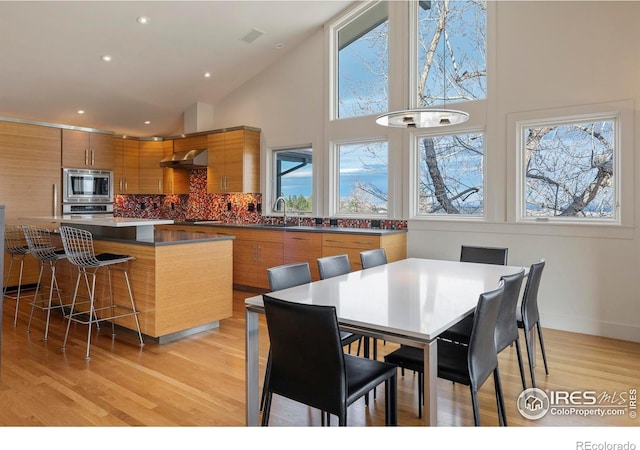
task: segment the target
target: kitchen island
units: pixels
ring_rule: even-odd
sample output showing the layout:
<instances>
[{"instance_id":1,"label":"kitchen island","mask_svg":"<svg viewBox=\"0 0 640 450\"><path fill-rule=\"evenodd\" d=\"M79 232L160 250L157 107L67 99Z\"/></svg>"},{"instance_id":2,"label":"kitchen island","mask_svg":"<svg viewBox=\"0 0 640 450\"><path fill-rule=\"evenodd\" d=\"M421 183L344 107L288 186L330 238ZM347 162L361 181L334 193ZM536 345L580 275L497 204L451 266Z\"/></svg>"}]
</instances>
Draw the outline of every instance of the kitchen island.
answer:
<instances>
[{"instance_id":1,"label":"kitchen island","mask_svg":"<svg viewBox=\"0 0 640 450\"><path fill-rule=\"evenodd\" d=\"M23 220L37 222L45 221L91 230L96 253L126 254L136 257L130 267L130 278L136 308L140 311L139 318L142 334L160 343L168 342L188 335L219 327L219 321L232 316L233 236L175 231L154 230L151 238L147 233L139 240L129 232L121 233L116 231L165 224L174 222L169 220L106 218L56 216L52 217L30 217ZM73 293L78 269L65 261L57 270L58 281L65 294ZM108 300L107 274L105 270L98 278L95 298ZM114 284L114 295L116 299L126 298L126 285L116 280ZM118 319L118 325L135 330L134 318Z\"/></svg>"}]
</instances>

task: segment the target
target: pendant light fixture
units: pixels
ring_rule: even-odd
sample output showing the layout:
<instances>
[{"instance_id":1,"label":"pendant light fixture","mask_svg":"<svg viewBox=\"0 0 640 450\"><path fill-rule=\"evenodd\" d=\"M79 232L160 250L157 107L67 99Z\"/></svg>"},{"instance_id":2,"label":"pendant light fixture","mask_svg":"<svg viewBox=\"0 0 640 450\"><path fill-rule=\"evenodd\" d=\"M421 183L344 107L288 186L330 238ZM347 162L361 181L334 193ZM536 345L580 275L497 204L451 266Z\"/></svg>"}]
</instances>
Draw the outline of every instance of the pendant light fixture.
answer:
<instances>
[{"instance_id":1,"label":"pendant light fixture","mask_svg":"<svg viewBox=\"0 0 640 450\"><path fill-rule=\"evenodd\" d=\"M469 118L469 114L465 112L446 108L446 36L446 14L443 10L443 27L442 31L443 45L443 107L442 109L429 109L425 108L417 109L412 109L390 112L380 115L376 119L376 123L383 126L407 128L422 128L439 127L459 124L466 122Z\"/></svg>"}]
</instances>

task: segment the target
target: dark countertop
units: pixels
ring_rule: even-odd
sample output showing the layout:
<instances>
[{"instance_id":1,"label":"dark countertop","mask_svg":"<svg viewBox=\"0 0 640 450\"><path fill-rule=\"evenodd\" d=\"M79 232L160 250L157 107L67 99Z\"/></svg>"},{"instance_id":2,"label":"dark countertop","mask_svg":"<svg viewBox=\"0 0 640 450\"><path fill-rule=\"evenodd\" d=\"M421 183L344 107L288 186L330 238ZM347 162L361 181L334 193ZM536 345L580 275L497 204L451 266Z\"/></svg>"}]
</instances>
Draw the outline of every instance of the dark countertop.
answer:
<instances>
[{"instance_id":1,"label":"dark countertop","mask_svg":"<svg viewBox=\"0 0 640 450\"><path fill-rule=\"evenodd\" d=\"M200 232L170 231L160 230L155 230L153 241L113 238L115 237L106 237L94 236L94 240L117 242L121 243L152 246L161 246L187 244L201 242L207 242L229 240L234 240L235 236L207 234Z\"/></svg>"},{"instance_id":2,"label":"dark countertop","mask_svg":"<svg viewBox=\"0 0 640 450\"><path fill-rule=\"evenodd\" d=\"M203 227L227 227L246 229L269 230L280 230L290 232L306 232L329 233L344 233L355 234L374 235L378 236L391 234L406 233L407 229L390 229L368 228L331 227L323 226L305 226L289 225L285 226L281 225L257 224L195 224L192 222L181 222L175 221L174 225L185 225Z\"/></svg>"}]
</instances>

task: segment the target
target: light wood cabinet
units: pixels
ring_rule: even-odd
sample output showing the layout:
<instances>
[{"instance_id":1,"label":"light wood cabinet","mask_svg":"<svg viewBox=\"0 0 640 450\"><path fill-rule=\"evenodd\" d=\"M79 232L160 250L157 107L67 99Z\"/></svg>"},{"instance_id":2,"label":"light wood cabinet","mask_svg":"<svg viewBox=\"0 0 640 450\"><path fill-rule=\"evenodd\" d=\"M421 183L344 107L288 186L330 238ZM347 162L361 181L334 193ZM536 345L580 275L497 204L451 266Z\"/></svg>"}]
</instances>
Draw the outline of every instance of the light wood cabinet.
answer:
<instances>
[{"instance_id":1,"label":"light wood cabinet","mask_svg":"<svg viewBox=\"0 0 640 450\"><path fill-rule=\"evenodd\" d=\"M24 223L19 218L27 216L48 216L60 214L62 198L61 177L61 130L57 128L29 124L0 121L0 203L5 205L6 222L16 224ZM26 257L22 284L37 283L39 264L35 258ZM18 284L18 271L13 265L12 276L6 285L13 286ZM5 252L5 261L4 270L8 271L8 256ZM6 274L2 274L5 281Z\"/></svg>"},{"instance_id":2,"label":"light wood cabinet","mask_svg":"<svg viewBox=\"0 0 640 450\"><path fill-rule=\"evenodd\" d=\"M66 168L86 168L110 170L114 170L113 135L109 134L68 129L62 129L62 166Z\"/></svg>"},{"instance_id":3,"label":"light wood cabinet","mask_svg":"<svg viewBox=\"0 0 640 450\"><path fill-rule=\"evenodd\" d=\"M169 168L162 168L163 178L163 190L165 194L189 194L189 176L190 172L188 170L184 170ZM162 141L163 147L163 158L170 156L174 151L174 141L172 140Z\"/></svg>"},{"instance_id":4,"label":"light wood cabinet","mask_svg":"<svg viewBox=\"0 0 640 450\"><path fill-rule=\"evenodd\" d=\"M318 258L322 257L322 233L304 232L284 232L284 263L287 264L293 263L308 262L310 267L312 280L318 280L320 279L317 261Z\"/></svg>"},{"instance_id":5,"label":"light wood cabinet","mask_svg":"<svg viewBox=\"0 0 640 450\"><path fill-rule=\"evenodd\" d=\"M361 270L360 251L384 247L389 262L407 258L407 234L403 232L390 234L372 234L340 232L311 232L276 229L256 229L248 227L176 225L162 225L155 228L178 231L197 232L235 236L233 247L233 281L235 285L270 290L266 269L283 264L309 262L313 281L318 280L317 258L341 254L348 254L352 271Z\"/></svg>"},{"instance_id":6,"label":"light wood cabinet","mask_svg":"<svg viewBox=\"0 0 640 450\"><path fill-rule=\"evenodd\" d=\"M343 254L348 255L352 271L361 270L360 252L366 250L378 248L384 248L387 256L387 261L390 262L406 258L406 233L400 233L384 235L374 235L342 233L323 233L322 238L322 257Z\"/></svg>"},{"instance_id":7,"label":"light wood cabinet","mask_svg":"<svg viewBox=\"0 0 640 450\"><path fill-rule=\"evenodd\" d=\"M138 175L139 163L138 159L139 153L139 140L125 139L117 137L113 137L113 143L114 165L113 171L114 175L114 194L137 194L139 185L139 173Z\"/></svg>"},{"instance_id":8,"label":"light wood cabinet","mask_svg":"<svg viewBox=\"0 0 640 450\"><path fill-rule=\"evenodd\" d=\"M240 192L252 193L259 191L260 145L260 131L240 129L239 130L227 131L209 134L207 138L208 158L207 188L209 193Z\"/></svg>"},{"instance_id":9,"label":"light wood cabinet","mask_svg":"<svg viewBox=\"0 0 640 450\"><path fill-rule=\"evenodd\" d=\"M188 150L201 149L207 148L207 134L201 134L203 135L198 135L181 138L177 138L173 140L173 152L188 151Z\"/></svg>"},{"instance_id":10,"label":"light wood cabinet","mask_svg":"<svg viewBox=\"0 0 640 450\"><path fill-rule=\"evenodd\" d=\"M163 141L140 141L139 148L139 194L164 194L164 189L163 170L160 164L164 154L164 148Z\"/></svg>"}]
</instances>

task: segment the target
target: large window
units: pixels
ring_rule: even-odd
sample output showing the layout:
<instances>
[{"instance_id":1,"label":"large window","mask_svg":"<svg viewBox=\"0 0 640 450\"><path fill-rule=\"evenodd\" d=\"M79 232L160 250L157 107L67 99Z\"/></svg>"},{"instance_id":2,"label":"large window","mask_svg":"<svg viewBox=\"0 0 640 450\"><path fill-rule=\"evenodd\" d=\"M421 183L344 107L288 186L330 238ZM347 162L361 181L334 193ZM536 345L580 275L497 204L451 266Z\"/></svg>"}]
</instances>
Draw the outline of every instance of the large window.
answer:
<instances>
[{"instance_id":1,"label":"large window","mask_svg":"<svg viewBox=\"0 0 640 450\"><path fill-rule=\"evenodd\" d=\"M423 107L486 98L486 2L482 0L433 0L417 2L417 63L416 67L417 93L417 107Z\"/></svg>"},{"instance_id":2,"label":"large window","mask_svg":"<svg viewBox=\"0 0 640 450\"><path fill-rule=\"evenodd\" d=\"M618 174L616 168L618 155L617 120L615 116L605 117L556 119L519 124L519 149L521 177L520 216L521 220L574 220L602 222L618 221L617 183Z\"/></svg>"},{"instance_id":3,"label":"large window","mask_svg":"<svg viewBox=\"0 0 640 450\"><path fill-rule=\"evenodd\" d=\"M312 151L310 147L302 147L298 148L292 148L273 151L273 164L274 182L273 191L275 194L274 200L279 197L284 197L286 201L288 211L293 211L309 213L312 211L312 189L313 185L312 172ZM279 203L277 207L282 208L282 203Z\"/></svg>"},{"instance_id":4,"label":"large window","mask_svg":"<svg viewBox=\"0 0 640 450\"><path fill-rule=\"evenodd\" d=\"M388 154L386 141L371 141L367 142L340 144L336 146L338 182L337 198L337 213L344 215L386 215L387 211L388 189Z\"/></svg>"},{"instance_id":5,"label":"large window","mask_svg":"<svg viewBox=\"0 0 640 450\"><path fill-rule=\"evenodd\" d=\"M423 217L448 215L455 216L484 216L484 135L479 133L453 135L437 136L422 136L416 138L417 164L417 215Z\"/></svg>"},{"instance_id":6,"label":"large window","mask_svg":"<svg viewBox=\"0 0 640 450\"><path fill-rule=\"evenodd\" d=\"M388 19L387 2L378 2L338 29L335 38L337 61L336 105L337 109L335 113L338 118L345 118L386 112L388 107Z\"/></svg>"}]
</instances>

